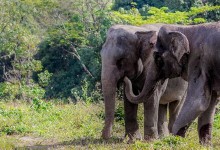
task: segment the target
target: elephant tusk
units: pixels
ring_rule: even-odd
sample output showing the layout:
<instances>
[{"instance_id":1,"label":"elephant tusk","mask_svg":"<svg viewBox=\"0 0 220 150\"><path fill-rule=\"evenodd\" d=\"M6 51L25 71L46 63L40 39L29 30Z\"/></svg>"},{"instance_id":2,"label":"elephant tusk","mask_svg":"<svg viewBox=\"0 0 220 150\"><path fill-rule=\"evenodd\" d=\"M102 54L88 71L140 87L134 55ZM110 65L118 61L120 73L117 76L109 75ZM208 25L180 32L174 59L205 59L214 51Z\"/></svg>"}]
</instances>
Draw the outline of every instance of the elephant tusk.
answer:
<instances>
[{"instance_id":1,"label":"elephant tusk","mask_svg":"<svg viewBox=\"0 0 220 150\"><path fill-rule=\"evenodd\" d=\"M138 65L137 76L136 78L140 76L139 75L143 72L143 64L141 59L139 57L138 61Z\"/></svg>"}]
</instances>

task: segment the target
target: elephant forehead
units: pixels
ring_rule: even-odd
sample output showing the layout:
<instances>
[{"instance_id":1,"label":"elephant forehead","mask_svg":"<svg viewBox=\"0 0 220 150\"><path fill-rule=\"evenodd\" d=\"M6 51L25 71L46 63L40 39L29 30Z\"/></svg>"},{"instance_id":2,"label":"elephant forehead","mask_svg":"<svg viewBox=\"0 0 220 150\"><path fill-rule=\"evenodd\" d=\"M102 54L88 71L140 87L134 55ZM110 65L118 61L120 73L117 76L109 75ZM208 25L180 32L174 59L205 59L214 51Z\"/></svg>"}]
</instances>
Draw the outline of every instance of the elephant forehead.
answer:
<instances>
[{"instance_id":1,"label":"elephant forehead","mask_svg":"<svg viewBox=\"0 0 220 150\"><path fill-rule=\"evenodd\" d=\"M105 43L104 43L102 48L101 55L107 55L111 57L113 55L119 56L120 55L124 55L128 50L131 53L135 52L137 38L135 38L135 35L133 35L127 34L127 36L119 34L120 35L116 35L115 33L114 37L111 33L111 36L108 36Z\"/></svg>"},{"instance_id":2,"label":"elephant forehead","mask_svg":"<svg viewBox=\"0 0 220 150\"><path fill-rule=\"evenodd\" d=\"M129 36L118 36L116 39L116 46L120 47L125 48L132 46L134 46L135 42L134 44L135 40L132 38L127 37Z\"/></svg>"},{"instance_id":3,"label":"elephant forehead","mask_svg":"<svg viewBox=\"0 0 220 150\"><path fill-rule=\"evenodd\" d=\"M115 30L114 31L107 35L106 41L105 42L103 46L104 47L111 46L109 47L113 46L117 46L115 45L119 46L124 44L125 45L131 44L135 44L135 43L137 40L137 36L135 34L131 34L131 33L119 30L120 31Z\"/></svg>"},{"instance_id":4,"label":"elephant forehead","mask_svg":"<svg viewBox=\"0 0 220 150\"><path fill-rule=\"evenodd\" d=\"M109 30L108 33L111 33L116 32L117 35L119 32L124 33L122 32L126 33L135 34L135 32L140 31L146 31L148 28L149 30L152 29L150 30L157 29L159 28L156 27L152 28L152 24L150 28L148 25L147 25L143 27L134 26L130 25L116 25L112 26Z\"/></svg>"},{"instance_id":5,"label":"elephant forehead","mask_svg":"<svg viewBox=\"0 0 220 150\"><path fill-rule=\"evenodd\" d=\"M121 37L123 38L123 37L127 39L127 40L131 40L132 41L137 39L136 35L135 34L136 31L135 30L127 29L120 28L118 29L112 29L111 32L109 32L107 36L113 39L117 39Z\"/></svg>"},{"instance_id":6,"label":"elephant forehead","mask_svg":"<svg viewBox=\"0 0 220 150\"><path fill-rule=\"evenodd\" d=\"M116 39L117 42L115 42L119 45L125 43L129 43L128 38L125 36L117 36Z\"/></svg>"},{"instance_id":7,"label":"elephant forehead","mask_svg":"<svg viewBox=\"0 0 220 150\"><path fill-rule=\"evenodd\" d=\"M136 53L136 51L132 49L127 46L119 46L121 47L114 45L112 45L102 50L101 55L103 60L113 61L114 62L115 60L124 58L131 59L135 57L136 57L135 51Z\"/></svg>"}]
</instances>

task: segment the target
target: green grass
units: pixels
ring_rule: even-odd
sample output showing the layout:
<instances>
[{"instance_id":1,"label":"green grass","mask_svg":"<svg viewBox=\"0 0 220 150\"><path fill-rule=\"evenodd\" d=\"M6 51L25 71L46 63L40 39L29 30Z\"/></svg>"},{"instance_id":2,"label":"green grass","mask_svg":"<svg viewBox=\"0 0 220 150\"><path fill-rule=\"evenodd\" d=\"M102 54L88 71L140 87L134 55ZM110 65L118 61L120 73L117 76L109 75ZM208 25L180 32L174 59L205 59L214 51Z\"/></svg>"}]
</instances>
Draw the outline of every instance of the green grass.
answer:
<instances>
[{"instance_id":1,"label":"green grass","mask_svg":"<svg viewBox=\"0 0 220 150\"><path fill-rule=\"evenodd\" d=\"M94 104L91 103L87 104L82 102L75 104L55 104L46 102L39 100L35 100L32 105L21 102L16 102L0 103L0 149L13 149L18 148L23 149L27 148L44 149L50 148L59 149L113 149L132 149L136 150L143 149L161 149L165 150L172 149L178 150L187 149L208 149L210 148L199 146L196 128L196 123L192 124L186 138L170 136L150 142L137 141L132 144L127 144L127 138L122 140L124 133L123 108L121 104L117 104L116 119L113 129L113 137L107 141L100 139L101 132L104 121L104 103ZM215 115L215 120L213 132L213 149L220 149L220 111ZM139 119L141 131L143 134L143 110L139 109Z\"/></svg>"}]
</instances>

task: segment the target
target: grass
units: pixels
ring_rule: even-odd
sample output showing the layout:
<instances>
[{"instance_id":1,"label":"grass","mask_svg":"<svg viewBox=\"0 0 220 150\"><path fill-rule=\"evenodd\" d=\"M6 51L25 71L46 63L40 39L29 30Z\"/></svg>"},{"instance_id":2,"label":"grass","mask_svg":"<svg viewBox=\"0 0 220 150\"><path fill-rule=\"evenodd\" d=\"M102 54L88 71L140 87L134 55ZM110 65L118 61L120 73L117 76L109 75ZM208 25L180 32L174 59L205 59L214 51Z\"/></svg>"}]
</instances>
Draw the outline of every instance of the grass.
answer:
<instances>
[{"instance_id":1,"label":"grass","mask_svg":"<svg viewBox=\"0 0 220 150\"><path fill-rule=\"evenodd\" d=\"M14 102L0 103L0 149L44 149L102 149L132 149L136 150L143 149L161 149L165 150L172 149L178 150L187 149L210 149L207 147L202 147L198 142L198 138L196 128L196 123L192 124L186 138L170 136L150 142L137 141L133 144L127 144L127 139L121 139L124 135L123 106L118 102L116 113L116 120L113 129L113 136L110 140L104 141L100 137L104 121L104 104L102 103L97 104L80 102L76 104L55 104L38 100L34 100L32 105L21 102ZM215 120L213 132L213 149L220 149L220 111L215 115ZM143 110L139 109L139 119L141 131L143 134Z\"/></svg>"}]
</instances>

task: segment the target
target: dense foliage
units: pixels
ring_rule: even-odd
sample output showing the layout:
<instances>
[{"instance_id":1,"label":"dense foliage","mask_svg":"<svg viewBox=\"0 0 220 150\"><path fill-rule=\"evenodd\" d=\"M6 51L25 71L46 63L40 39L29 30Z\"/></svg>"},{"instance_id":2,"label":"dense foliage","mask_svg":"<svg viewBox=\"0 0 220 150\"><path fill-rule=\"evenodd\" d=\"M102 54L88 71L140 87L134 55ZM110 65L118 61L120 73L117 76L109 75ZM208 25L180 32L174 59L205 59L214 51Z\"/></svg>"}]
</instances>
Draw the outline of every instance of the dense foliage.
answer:
<instances>
[{"instance_id":1,"label":"dense foliage","mask_svg":"<svg viewBox=\"0 0 220 150\"><path fill-rule=\"evenodd\" d=\"M148 6L158 7L159 8L165 6L165 7L169 7L170 10L188 10L192 7L198 6L202 6L207 2L212 5L218 5L218 2L216 1L208 0L210 1L200 0L122 0L124 1L119 0L115 0L113 7L114 10L118 10L119 8L123 8L129 10L127 9L135 8L133 7L140 9L144 8Z\"/></svg>"},{"instance_id":2,"label":"dense foliage","mask_svg":"<svg viewBox=\"0 0 220 150\"><path fill-rule=\"evenodd\" d=\"M90 101L97 101L101 99L100 89L101 87L100 82L101 62L99 53L105 40L107 30L111 25L119 23L124 24L140 25L151 23L167 23L190 24L196 24L205 22L216 21L220 20L220 9L219 2L214 0L210 1L190 0L174 0L170 1L166 0L160 1L131 0L121 1L117 0L113 1L103 0L29 0L1 0L0 5L1 10L0 17L0 95L2 100L8 100L23 99L28 101L37 100L45 98L49 99L53 98L71 101L79 100L80 99Z\"/></svg>"}]
</instances>

